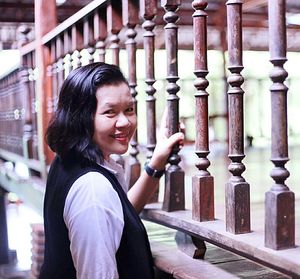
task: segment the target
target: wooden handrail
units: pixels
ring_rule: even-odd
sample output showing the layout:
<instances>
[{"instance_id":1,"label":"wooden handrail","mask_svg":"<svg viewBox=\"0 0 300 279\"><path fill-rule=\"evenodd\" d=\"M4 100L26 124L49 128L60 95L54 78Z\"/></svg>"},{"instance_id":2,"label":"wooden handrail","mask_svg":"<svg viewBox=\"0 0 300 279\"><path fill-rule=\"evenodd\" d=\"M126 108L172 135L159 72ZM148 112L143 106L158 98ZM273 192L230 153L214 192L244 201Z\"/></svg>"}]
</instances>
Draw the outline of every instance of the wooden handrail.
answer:
<instances>
[{"instance_id":1,"label":"wooden handrail","mask_svg":"<svg viewBox=\"0 0 300 279\"><path fill-rule=\"evenodd\" d=\"M51 31L46 34L42 39L42 43L46 45L48 43L53 39L76 23L81 20L100 6L103 5L109 1L105 0L94 0L83 8L67 19Z\"/></svg>"}]
</instances>

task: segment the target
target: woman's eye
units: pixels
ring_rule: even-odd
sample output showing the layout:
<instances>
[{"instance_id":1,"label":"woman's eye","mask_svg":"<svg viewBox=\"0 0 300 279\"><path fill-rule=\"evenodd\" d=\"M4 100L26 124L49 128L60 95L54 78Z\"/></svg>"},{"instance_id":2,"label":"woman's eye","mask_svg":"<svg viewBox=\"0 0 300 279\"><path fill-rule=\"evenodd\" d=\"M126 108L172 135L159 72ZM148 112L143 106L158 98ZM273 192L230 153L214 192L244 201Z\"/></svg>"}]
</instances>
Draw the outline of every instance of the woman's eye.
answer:
<instances>
[{"instance_id":1,"label":"woman's eye","mask_svg":"<svg viewBox=\"0 0 300 279\"><path fill-rule=\"evenodd\" d=\"M114 110L108 110L103 113L105 114L110 114L108 115L114 114Z\"/></svg>"},{"instance_id":2,"label":"woman's eye","mask_svg":"<svg viewBox=\"0 0 300 279\"><path fill-rule=\"evenodd\" d=\"M134 108L133 107L129 107L129 109L128 107L126 111L129 112L134 112Z\"/></svg>"}]
</instances>

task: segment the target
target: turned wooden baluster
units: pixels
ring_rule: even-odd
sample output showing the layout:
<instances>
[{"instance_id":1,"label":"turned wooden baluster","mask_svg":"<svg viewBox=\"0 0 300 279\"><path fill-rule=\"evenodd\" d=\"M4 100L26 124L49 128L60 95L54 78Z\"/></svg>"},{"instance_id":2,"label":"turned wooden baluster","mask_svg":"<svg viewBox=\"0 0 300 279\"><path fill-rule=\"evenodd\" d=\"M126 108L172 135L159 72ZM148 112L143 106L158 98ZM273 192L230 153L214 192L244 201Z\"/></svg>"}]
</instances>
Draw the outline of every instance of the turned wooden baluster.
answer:
<instances>
[{"instance_id":1,"label":"turned wooden baluster","mask_svg":"<svg viewBox=\"0 0 300 279\"><path fill-rule=\"evenodd\" d=\"M137 94L136 88L137 84L136 71L136 43L135 38L137 34L135 28L139 21L139 6L137 0L123 0L122 3L123 20L123 24L127 27L126 34L127 39L125 43L128 57L128 81L130 89L130 92L133 98L136 114L137 112L137 102L136 98ZM139 160L138 162L137 155L139 154L138 145L138 140L137 129L130 142L131 147L130 150L130 154L128 163L127 178L129 188L136 182L140 175L141 170L141 166Z\"/></svg>"},{"instance_id":2,"label":"turned wooden baluster","mask_svg":"<svg viewBox=\"0 0 300 279\"><path fill-rule=\"evenodd\" d=\"M285 164L289 161L288 154L287 115L287 93L288 89L284 82L287 78L288 74L284 68L284 64L286 61L286 33L285 10L285 0L273 0L269 2L269 46L271 59L270 60L274 67L270 73L270 77L273 83L270 89L271 97L272 130L271 135L272 142L271 145L271 160L274 166L271 172L271 176L275 183L266 194L265 199L265 246L274 249L279 249L291 247L295 246L295 200L294 193L290 191L284 181L289 177L289 171L285 168Z\"/></svg>"},{"instance_id":3,"label":"turned wooden baluster","mask_svg":"<svg viewBox=\"0 0 300 279\"><path fill-rule=\"evenodd\" d=\"M35 88L36 84L36 75L34 71L36 67L35 58L35 54L33 51L31 54L30 52L30 57L29 61L30 61L29 75L30 85L29 83L30 89L30 100L32 115L32 133L33 137L32 146L33 156L31 156L35 159L39 159L38 149L38 145L37 120L37 113L38 107L36 99L36 92Z\"/></svg>"},{"instance_id":4,"label":"turned wooden baluster","mask_svg":"<svg viewBox=\"0 0 300 279\"><path fill-rule=\"evenodd\" d=\"M47 71L48 77L51 81L52 91L51 90L51 95L47 96L47 113L49 114L48 118L50 121L52 114L53 114L55 105L54 106L56 96L58 96L57 89L58 91L58 83L57 72L56 53L56 42L54 39L51 43L50 52L51 61L50 65L47 66Z\"/></svg>"},{"instance_id":5,"label":"turned wooden baluster","mask_svg":"<svg viewBox=\"0 0 300 279\"><path fill-rule=\"evenodd\" d=\"M146 99L146 106L147 140L147 152L146 156L148 161L150 160L153 154L154 149L156 145L156 109L155 105L156 103L156 99L154 95L156 93L156 89L153 85L155 82L154 64L155 36L152 30L155 28L155 24L153 20L157 12L157 0L144 0L140 2L140 15L144 18L144 22L142 26L145 30L143 37L143 42L145 53L145 68L146 78L145 78L147 98ZM158 189L152 198L150 202L158 202Z\"/></svg>"},{"instance_id":6,"label":"turned wooden baluster","mask_svg":"<svg viewBox=\"0 0 300 279\"><path fill-rule=\"evenodd\" d=\"M100 62L105 62L105 56L106 52L105 48L106 46L105 41L107 37L107 26L106 13L105 9L101 8L101 9L96 11L94 14L94 38L96 41L95 49L96 48L98 52L98 57Z\"/></svg>"},{"instance_id":7,"label":"turned wooden baluster","mask_svg":"<svg viewBox=\"0 0 300 279\"><path fill-rule=\"evenodd\" d=\"M94 33L93 28L92 22L90 17L86 18L85 19L83 25L83 35L84 47L86 48L88 55L88 63L90 64L94 62L94 54L96 49L95 48L95 42L93 34Z\"/></svg>"},{"instance_id":8,"label":"turned wooden baluster","mask_svg":"<svg viewBox=\"0 0 300 279\"><path fill-rule=\"evenodd\" d=\"M166 12L163 19L166 21L165 32L165 43L167 55L167 84L166 89L168 93L167 101L168 115L168 132L169 136L179 131L179 98L177 94L180 88L176 83L179 79L178 74L178 29L176 22L179 18L176 11L181 3L181 0L162 0L161 4L164 8ZM181 160L179 154L178 156L179 148L177 144L173 149L168 161L170 165L166 171L165 178L165 191L163 205L163 210L167 211L182 210L185 208L184 190L184 173L178 164L179 164Z\"/></svg>"},{"instance_id":9,"label":"turned wooden baluster","mask_svg":"<svg viewBox=\"0 0 300 279\"><path fill-rule=\"evenodd\" d=\"M242 0L230 0L226 2L227 8L227 20L228 40L229 68L230 74L227 80L230 86L228 90L229 118L229 157L231 161L228 168L232 175L226 185L226 192L225 196L226 206L226 230L235 234L250 232L250 186L241 175L245 171L245 167L242 161L245 156L244 151L243 103L243 97L244 91L240 88L244 80L241 74L243 68L242 61Z\"/></svg>"},{"instance_id":10,"label":"turned wooden baluster","mask_svg":"<svg viewBox=\"0 0 300 279\"><path fill-rule=\"evenodd\" d=\"M118 35L122 28L122 5L120 1L118 0L114 0L116 1L110 1L110 2L107 7L107 28L110 35L109 39L111 43L109 48L111 49L112 53L112 63L118 66L119 66L119 53L120 49L119 42L120 40Z\"/></svg>"},{"instance_id":11,"label":"turned wooden baluster","mask_svg":"<svg viewBox=\"0 0 300 279\"><path fill-rule=\"evenodd\" d=\"M64 61L63 42L63 37L59 36L56 39L56 64L57 70L56 68L57 84L56 95L53 96L53 105L54 111L56 110L58 102L58 98L60 90L64 80Z\"/></svg>"},{"instance_id":12,"label":"turned wooden baluster","mask_svg":"<svg viewBox=\"0 0 300 279\"><path fill-rule=\"evenodd\" d=\"M14 146L12 143L12 137L14 125L14 102L12 86L13 81L13 77L10 75L8 79L8 83L7 90L9 92L8 95L8 107L10 111L9 120L10 124L8 128L8 137L9 135L8 141L9 151L14 152Z\"/></svg>"},{"instance_id":13,"label":"turned wooden baluster","mask_svg":"<svg viewBox=\"0 0 300 279\"><path fill-rule=\"evenodd\" d=\"M18 117L16 125L16 134L18 143L17 144L17 153L22 156L24 156L24 151L23 146L24 148L23 137L23 129L25 122L25 100L24 96L26 92L22 90L22 80L23 76L21 72L22 72L22 69L19 69L17 77L16 86L16 91L15 95L16 101L16 107L18 111L19 116ZM21 78L20 77L21 74Z\"/></svg>"},{"instance_id":14,"label":"turned wooden baluster","mask_svg":"<svg viewBox=\"0 0 300 279\"><path fill-rule=\"evenodd\" d=\"M31 70L30 68L32 64L31 61L31 52L21 57L22 68L21 73L21 83L23 95L24 109L24 124L22 128L23 132L23 156L26 158L33 158L33 146L32 123L32 114L30 85L31 81ZM18 42L19 48L29 42L28 36L27 36L31 29L26 26L19 26L19 32L23 35L21 40Z\"/></svg>"},{"instance_id":15,"label":"turned wooden baluster","mask_svg":"<svg viewBox=\"0 0 300 279\"><path fill-rule=\"evenodd\" d=\"M75 64L73 64L73 69L82 65L81 58L82 58L81 51L83 47L83 43L82 24L80 23L73 25L71 30L72 44L72 48L74 52L73 55L73 59L75 60Z\"/></svg>"},{"instance_id":16,"label":"turned wooden baluster","mask_svg":"<svg viewBox=\"0 0 300 279\"><path fill-rule=\"evenodd\" d=\"M209 84L208 80L206 78L208 73L207 64L207 13L204 11L207 6L207 1L198 0L194 0L192 4L195 11L193 15L194 37L195 70L194 72L197 78L194 83L197 90L195 94L196 101L195 116L196 133L195 152L199 158L196 166L200 171L193 177L192 184L193 189L192 193L192 219L199 221L206 221L214 219L214 180L207 169L210 164L210 162L207 157L209 153L208 104L208 94L206 90Z\"/></svg>"},{"instance_id":17,"label":"turned wooden baluster","mask_svg":"<svg viewBox=\"0 0 300 279\"><path fill-rule=\"evenodd\" d=\"M24 57L23 56L22 63L23 65L21 70L20 71L20 78L22 97L24 105L24 118L23 127L21 127L21 130L23 130L23 156L26 158L32 158L32 114L31 109L30 88L29 84L30 82L30 73L28 67L29 63L27 62L28 58L28 56Z\"/></svg>"},{"instance_id":18,"label":"turned wooden baluster","mask_svg":"<svg viewBox=\"0 0 300 279\"><path fill-rule=\"evenodd\" d=\"M70 30L65 30L64 33L64 39L63 37L64 44L63 42L64 48L64 52L66 55L65 59L64 70L65 73L64 76L65 79L68 74L69 74L72 69L72 64L73 60L72 55L72 39Z\"/></svg>"}]
</instances>

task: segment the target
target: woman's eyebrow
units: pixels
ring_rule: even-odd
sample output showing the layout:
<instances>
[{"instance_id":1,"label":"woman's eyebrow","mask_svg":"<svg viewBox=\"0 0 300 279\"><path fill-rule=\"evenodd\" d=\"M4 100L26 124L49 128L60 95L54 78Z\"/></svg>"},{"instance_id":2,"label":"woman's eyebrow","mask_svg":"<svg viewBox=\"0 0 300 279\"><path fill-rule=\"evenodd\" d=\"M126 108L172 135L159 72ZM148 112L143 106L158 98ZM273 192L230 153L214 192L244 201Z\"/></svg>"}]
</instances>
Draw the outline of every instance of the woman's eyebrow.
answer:
<instances>
[{"instance_id":1,"label":"woman's eyebrow","mask_svg":"<svg viewBox=\"0 0 300 279\"><path fill-rule=\"evenodd\" d=\"M107 108L107 107L112 108L118 106L118 103L108 102L107 102L103 104L102 107ZM129 101L127 104L127 106L134 106L134 101Z\"/></svg>"}]
</instances>

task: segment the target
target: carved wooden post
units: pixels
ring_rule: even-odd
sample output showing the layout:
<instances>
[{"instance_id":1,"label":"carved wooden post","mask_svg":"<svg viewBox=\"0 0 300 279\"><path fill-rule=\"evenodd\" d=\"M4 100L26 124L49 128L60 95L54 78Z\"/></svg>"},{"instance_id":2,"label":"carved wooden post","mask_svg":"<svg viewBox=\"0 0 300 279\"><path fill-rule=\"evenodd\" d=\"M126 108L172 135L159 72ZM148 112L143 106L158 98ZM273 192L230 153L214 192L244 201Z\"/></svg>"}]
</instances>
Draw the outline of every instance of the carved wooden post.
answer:
<instances>
[{"instance_id":1,"label":"carved wooden post","mask_svg":"<svg viewBox=\"0 0 300 279\"><path fill-rule=\"evenodd\" d=\"M58 102L58 98L61 86L62 86L64 79L64 55L63 42L63 38L61 35L56 38L56 64L57 70L56 68L57 80L57 92L56 90L57 95L54 96L54 110L56 110Z\"/></svg>"},{"instance_id":2,"label":"carved wooden post","mask_svg":"<svg viewBox=\"0 0 300 279\"><path fill-rule=\"evenodd\" d=\"M38 103L36 99L36 95L37 93L35 89L36 87L36 71L33 71L36 69L35 54L33 51L31 54L30 52L30 57L29 61L30 61L29 77L30 83L29 82L30 90L30 99L32 115L32 128L33 140L32 144L33 156L34 159L39 159L38 152L39 147L38 144L38 132L37 134L38 127L37 129L38 124L37 115L38 107Z\"/></svg>"},{"instance_id":3,"label":"carved wooden post","mask_svg":"<svg viewBox=\"0 0 300 279\"><path fill-rule=\"evenodd\" d=\"M161 4L165 9L166 12L163 19L166 21L165 32L166 32L165 41L167 56L167 83L166 89L168 93L167 101L168 111L168 133L171 135L179 131L179 97L176 95L181 88L175 83L179 80L178 73L178 61L177 57L178 53L178 28L176 24L178 17L176 11L181 3L181 0L162 0ZM167 170L165 176L165 191L163 205L163 210L167 211L182 210L185 208L184 191L184 173L178 164L181 160L178 154L179 150L178 146L175 146L170 156L168 161L170 165Z\"/></svg>"},{"instance_id":4,"label":"carved wooden post","mask_svg":"<svg viewBox=\"0 0 300 279\"><path fill-rule=\"evenodd\" d=\"M126 33L127 39L125 43L128 57L128 81L131 94L134 100L134 104L136 113L137 113L137 102L136 98L137 94L136 88L137 84L136 71L136 43L135 38L137 34L135 28L139 21L139 6L137 0L122 0L123 23L127 28ZM128 177L127 179L129 188L136 182L140 175L141 169L140 163L137 158L138 152L138 140L137 129L131 140L130 144L131 146L130 151L130 155L128 163L128 169L127 173Z\"/></svg>"},{"instance_id":5,"label":"carved wooden post","mask_svg":"<svg viewBox=\"0 0 300 279\"><path fill-rule=\"evenodd\" d=\"M73 62L72 53L72 39L71 35L70 30L68 30L68 29L64 31L63 46L64 44L64 52L66 55L64 67L64 71L65 73L64 78L67 76L72 69L72 60Z\"/></svg>"},{"instance_id":6,"label":"carved wooden post","mask_svg":"<svg viewBox=\"0 0 300 279\"><path fill-rule=\"evenodd\" d=\"M272 154L271 160L274 166L271 172L271 176L275 183L266 194L265 207L265 246L274 249L279 249L291 247L295 246L295 200L294 193L285 185L285 181L289 176L289 171L285 168L285 164L289 161L288 154L287 117L287 87L284 82L288 75L283 66L286 61L286 33L285 10L285 0L273 0L269 2L269 45L271 60L270 60L274 67L270 73L270 77L273 83L270 89L271 93L272 132L271 134L272 140Z\"/></svg>"},{"instance_id":7,"label":"carved wooden post","mask_svg":"<svg viewBox=\"0 0 300 279\"><path fill-rule=\"evenodd\" d=\"M228 45L229 63L229 68L230 74L227 80L230 86L228 93L229 115L229 157L231 162L228 168L232 175L226 185L226 230L235 234L250 232L250 186L241 175L246 168L242 162L244 156L244 139L243 116L243 97L244 91L240 88L244 80L240 73L243 69L242 60L242 0L229 0L227 3Z\"/></svg>"},{"instance_id":8,"label":"carved wooden post","mask_svg":"<svg viewBox=\"0 0 300 279\"><path fill-rule=\"evenodd\" d=\"M208 119L208 94L206 90L209 84L206 78L208 73L207 66L207 15L204 10L207 6L207 1L198 0L194 0L192 4L195 11L193 15L194 35L195 70L194 72L197 78L194 83L197 90L195 95L196 101L195 119L196 129L196 153L199 159L196 165L200 172L192 178L193 188L192 201L192 219L199 221L206 221L214 219L214 180L207 169L210 164L210 162L207 157L209 153Z\"/></svg>"},{"instance_id":9,"label":"carved wooden post","mask_svg":"<svg viewBox=\"0 0 300 279\"><path fill-rule=\"evenodd\" d=\"M36 49L36 65L39 71L38 78L36 81L37 101L42 107L38 113L38 126L39 134L38 132L39 152L39 156L40 162L46 162L46 164L49 164L54 154L50 151L44 140L44 133L49 121L46 111L47 103L46 105L46 100L49 95L51 95L51 84L49 84L49 80L47 77L46 68L48 64L49 66L50 55L48 46L42 45L42 36L51 30L56 26L56 4L55 0L35 0L34 7L35 5L35 30L37 46ZM47 171L45 169L42 175L45 176Z\"/></svg>"},{"instance_id":10,"label":"carved wooden post","mask_svg":"<svg viewBox=\"0 0 300 279\"><path fill-rule=\"evenodd\" d=\"M48 117L50 120L54 112L54 109L55 97L58 96L57 89L58 91L58 80L57 75L56 50L56 42L54 39L51 43L50 49L50 53L51 61L47 68L48 73L48 77L50 81L52 87L52 91L50 96L48 96L47 101L47 109Z\"/></svg>"},{"instance_id":11,"label":"carved wooden post","mask_svg":"<svg viewBox=\"0 0 300 279\"><path fill-rule=\"evenodd\" d=\"M122 28L122 6L120 1L118 0L114 0L116 1L110 1L110 2L107 7L107 26L108 30L111 34L109 39L111 43L110 48L112 51L112 63L118 66L119 66L119 53L120 49L119 42L120 40L118 35Z\"/></svg>"},{"instance_id":12,"label":"carved wooden post","mask_svg":"<svg viewBox=\"0 0 300 279\"><path fill-rule=\"evenodd\" d=\"M94 17L94 39L96 40L96 44L95 46L98 51L98 55L100 63L101 62L105 62L105 56L106 52L105 49L106 45L105 44L105 40L107 37L107 25L106 14L104 9L100 9L95 12Z\"/></svg>"},{"instance_id":13,"label":"carved wooden post","mask_svg":"<svg viewBox=\"0 0 300 279\"><path fill-rule=\"evenodd\" d=\"M23 136L23 156L26 158L32 158L32 153L33 155L32 148L32 113L31 108L30 87L29 85L30 81L29 79L30 75L29 70L28 68L29 64L25 58L24 56L23 59L23 64L22 68L20 72L20 78L23 102L24 104L24 109L25 113L24 115ZM25 57L28 58L28 56Z\"/></svg>"},{"instance_id":14,"label":"carved wooden post","mask_svg":"<svg viewBox=\"0 0 300 279\"><path fill-rule=\"evenodd\" d=\"M33 146L32 123L31 95L30 88L30 82L31 53L21 56L22 69L20 81L22 85L23 96L25 113L24 117L23 134L23 156L26 158L33 158L33 152L32 148ZM29 40L27 35L31 29L25 26L20 26L18 30L22 35L22 39L18 42L19 48L26 44Z\"/></svg>"},{"instance_id":15,"label":"carved wooden post","mask_svg":"<svg viewBox=\"0 0 300 279\"><path fill-rule=\"evenodd\" d=\"M96 50L94 46L95 44L94 36L93 35L94 31L93 30L94 26L92 25L91 18L90 19L89 17L85 19L83 25L83 34L84 46L87 50L88 54L88 60L89 64L93 63L94 61L94 56L95 50Z\"/></svg>"},{"instance_id":16,"label":"carved wooden post","mask_svg":"<svg viewBox=\"0 0 300 279\"><path fill-rule=\"evenodd\" d=\"M6 212L6 191L0 187L0 231L1 235L0 248L0 264L8 264L10 259L10 253L8 243L7 221Z\"/></svg>"},{"instance_id":17,"label":"carved wooden post","mask_svg":"<svg viewBox=\"0 0 300 279\"><path fill-rule=\"evenodd\" d=\"M82 57L80 51L82 50L83 46L83 42L82 25L80 24L74 24L72 27L71 31L72 41L72 49L74 50L73 57L76 63L77 64L73 65L73 68L80 67L82 64L81 59ZM75 55L75 60L74 58Z\"/></svg>"},{"instance_id":18,"label":"carved wooden post","mask_svg":"<svg viewBox=\"0 0 300 279\"><path fill-rule=\"evenodd\" d=\"M153 32L155 25L153 20L157 12L157 0L144 0L139 3L141 4L140 11L141 15L145 20L142 26L145 30L143 36L144 40L145 60L145 70L146 76L145 83L147 84L146 91L147 94L146 103L147 143L147 154L146 156L148 161L150 160L153 154L154 149L156 145L156 106L155 108L156 99L154 96L156 90L153 85L155 83L154 66L154 50L155 36ZM152 198L151 202L158 202L158 189Z\"/></svg>"}]
</instances>

